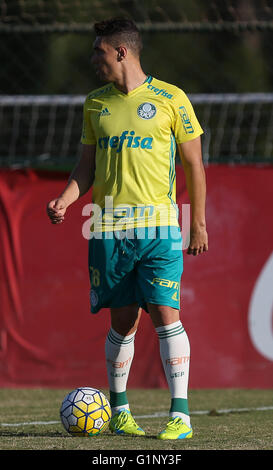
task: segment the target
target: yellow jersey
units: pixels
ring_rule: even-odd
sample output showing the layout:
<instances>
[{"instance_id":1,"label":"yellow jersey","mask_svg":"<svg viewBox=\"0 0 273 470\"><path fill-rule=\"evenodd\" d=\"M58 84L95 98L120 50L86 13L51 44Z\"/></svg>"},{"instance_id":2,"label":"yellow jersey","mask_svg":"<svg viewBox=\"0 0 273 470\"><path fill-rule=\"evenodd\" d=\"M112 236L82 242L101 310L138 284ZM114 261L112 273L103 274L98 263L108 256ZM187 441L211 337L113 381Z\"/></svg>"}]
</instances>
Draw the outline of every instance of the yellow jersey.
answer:
<instances>
[{"instance_id":1,"label":"yellow jersey","mask_svg":"<svg viewBox=\"0 0 273 470\"><path fill-rule=\"evenodd\" d=\"M175 167L176 143L183 143L195 138L203 133L192 106L187 96L180 88L150 76L144 83L127 94L117 89L113 83L108 84L89 93L84 104L83 115L82 144L96 144L96 167L93 188L93 203L101 209L101 213L96 219L95 231L99 230L103 231L139 227L178 225L178 217L176 201L176 176Z\"/></svg>"}]
</instances>

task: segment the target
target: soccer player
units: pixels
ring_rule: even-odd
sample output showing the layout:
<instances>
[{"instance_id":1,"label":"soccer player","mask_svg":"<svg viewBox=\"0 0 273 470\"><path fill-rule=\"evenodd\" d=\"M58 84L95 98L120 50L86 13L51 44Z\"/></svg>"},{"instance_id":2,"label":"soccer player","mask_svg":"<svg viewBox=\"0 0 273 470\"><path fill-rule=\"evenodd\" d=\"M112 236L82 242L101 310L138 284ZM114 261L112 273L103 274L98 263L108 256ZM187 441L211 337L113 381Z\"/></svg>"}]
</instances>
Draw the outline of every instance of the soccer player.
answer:
<instances>
[{"instance_id":1,"label":"soccer player","mask_svg":"<svg viewBox=\"0 0 273 470\"><path fill-rule=\"evenodd\" d=\"M188 98L180 88L144 73L140 60L142 45L141 36L134 22L128 19L116 18L94 24L96 36L93 46L92 64L104 85L88 94L84 105L82 139L82 155L62 193L48 204L47 211L53 224L63 223L67 208L92 187L94 210L89 244L90 290L91 312L96 314L102 308L110 308L111 326L106 338L105 349L112 413L110 429L117 434L145 435L145 431L138 426L131 413L126 392L129 373L134 354L134 339L143 309L149 314L159 340L161 357L170 392L170 417L165 429L157 435L159 439L176 439L191 438L193 434L188 406L188 387L190 348L188 337L180 319L180 284L183 268L182 243L177 211L175 189L175 156L177 147L183 165L191 206L191 228L188 254L198 255L208 250L205 214L206 182L202 160L200 136L203 132Z\"/></svg>"}]
</instances>

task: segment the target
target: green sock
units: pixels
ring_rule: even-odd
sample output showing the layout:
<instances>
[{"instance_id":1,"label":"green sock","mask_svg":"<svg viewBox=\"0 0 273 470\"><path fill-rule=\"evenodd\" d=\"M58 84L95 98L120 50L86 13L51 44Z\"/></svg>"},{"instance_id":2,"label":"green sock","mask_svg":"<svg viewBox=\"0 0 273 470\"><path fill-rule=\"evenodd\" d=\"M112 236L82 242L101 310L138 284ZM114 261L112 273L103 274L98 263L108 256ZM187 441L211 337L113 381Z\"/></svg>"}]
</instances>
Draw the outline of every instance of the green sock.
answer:
<instances>
[{"instance_id":1,"label":"green sock","mask_svg":"<svg viewBox=\"0 0 273 470\"><path fill-rule=\"evenodd\" d=\"M183 413L184 414L189 415L188 402L188 400L187 399L179 398L174 398L171 400L171 404L170 413L172 413L174 415L175 412Z\"/></svg>"},{"instance_id":2,"label":"green sock","mask_svg":"<svg viewBox=\"0 0 273 470\"><path fill-rule=\"evenodd\" d=\"M115 414L121 410L119 409L128 409L129 411L129 405L126 391L122 392L116 392L110 391L110 402L112 413L113 414Z\"/></svg>"},{"instance_id":3,"label":"green sock","mask_svg":"<svg viewBox=\"0 0 273 470\"><path fill-rule=\"evenodd\" d=\"M187 399L179 398L173 398L171 401L170 416L173 417L180 417L186 425L190 427L190 419L188 405L188 401Z\"/></svg>"}]
</instances>

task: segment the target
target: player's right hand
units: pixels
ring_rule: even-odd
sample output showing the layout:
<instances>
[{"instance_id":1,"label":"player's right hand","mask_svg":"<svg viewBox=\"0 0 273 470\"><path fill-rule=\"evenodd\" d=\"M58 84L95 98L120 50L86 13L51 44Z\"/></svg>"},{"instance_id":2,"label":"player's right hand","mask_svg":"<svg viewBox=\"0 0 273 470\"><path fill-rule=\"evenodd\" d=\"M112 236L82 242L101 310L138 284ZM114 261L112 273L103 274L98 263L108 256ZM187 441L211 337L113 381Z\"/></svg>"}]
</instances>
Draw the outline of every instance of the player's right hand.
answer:
<instances>
[{"instance_id":1,"label":"player's right hand","mask_svg":"<svg viewBox=\"0 0 273 470\"><path fill-rule=\"evenodd\" d=\"M64 221L64 217L67 207L65 200L62 198L56 198L49 202L47 206L47 213L53 225L54 224L59 224L63 222Z\"/></svg>"}]
</instances>

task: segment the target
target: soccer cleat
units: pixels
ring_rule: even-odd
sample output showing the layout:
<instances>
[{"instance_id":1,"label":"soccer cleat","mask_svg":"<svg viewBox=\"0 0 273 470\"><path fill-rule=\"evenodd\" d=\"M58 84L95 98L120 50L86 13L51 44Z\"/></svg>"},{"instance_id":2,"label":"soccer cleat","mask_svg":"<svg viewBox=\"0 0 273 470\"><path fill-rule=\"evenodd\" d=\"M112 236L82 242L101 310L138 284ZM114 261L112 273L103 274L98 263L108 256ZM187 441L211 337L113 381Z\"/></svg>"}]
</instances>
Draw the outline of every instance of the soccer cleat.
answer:
<instances>
[{"instance_id":1,"label":"soccer cleat","mask_svg":"<svg viewBox=\"0 0 273 470\"><path fill-rule=\"evenodd\" d=\"M167 424L166 429L159 433L157 437L157 438L162 440L175 439L185 439L192 438L193 434L192 428L187 426L180 417L175 417L174 419L172 416Z\"/></svg>"},{"instance_id":2,"label":"soccer cleat","mask_svg":"<svg viewBox=\"0 0 273 470\"><path fill-rule=\"evenodd\" d=\"M112 417L109 425L109 429L113 432L119 435L137 435L141 436L145 435L145 434L144 430L139 427L135 421L130 411L126 409L121 409L119 412Z\"/></svg>"}]
</instances>

